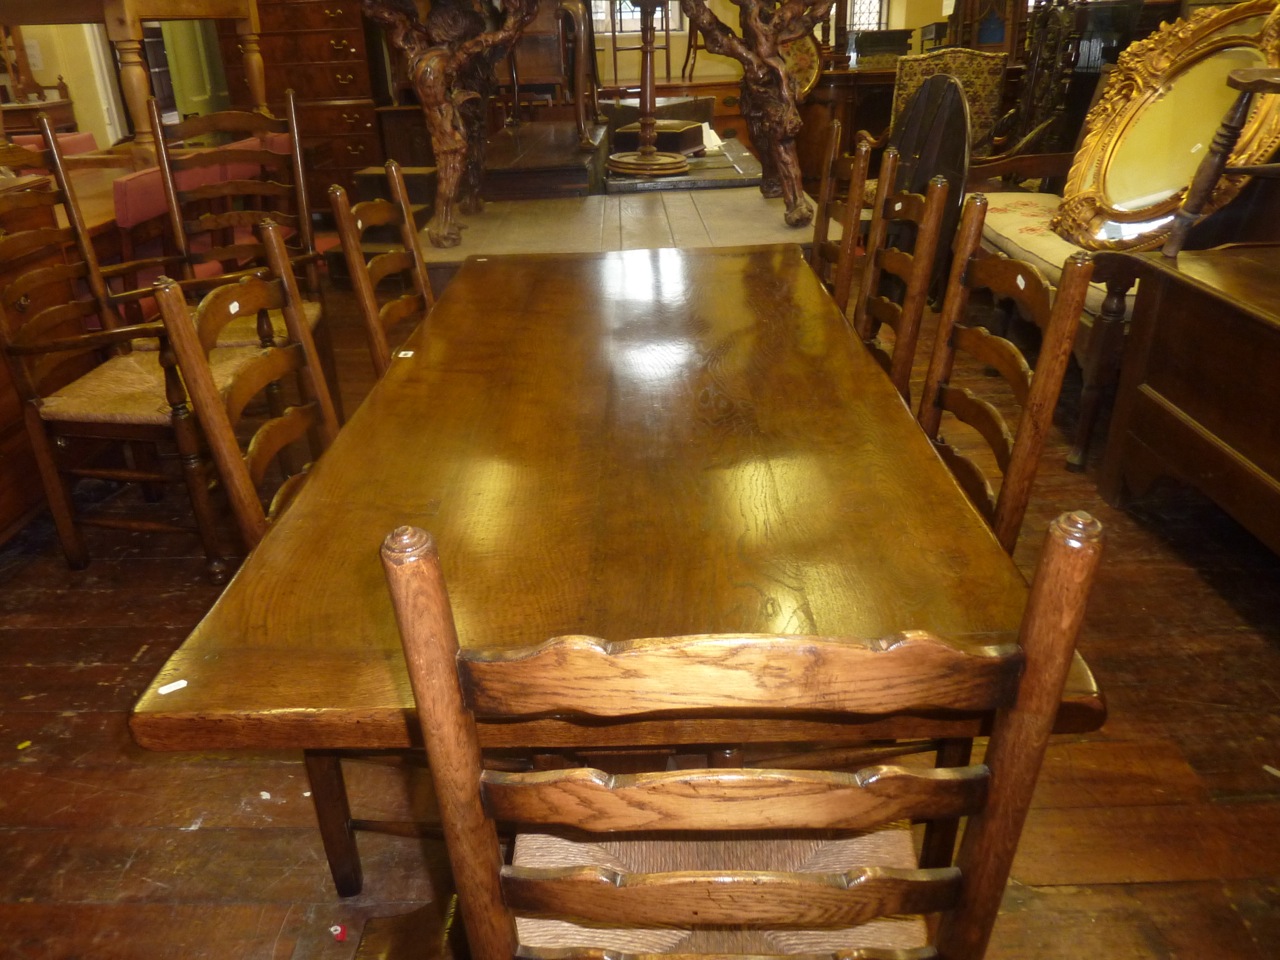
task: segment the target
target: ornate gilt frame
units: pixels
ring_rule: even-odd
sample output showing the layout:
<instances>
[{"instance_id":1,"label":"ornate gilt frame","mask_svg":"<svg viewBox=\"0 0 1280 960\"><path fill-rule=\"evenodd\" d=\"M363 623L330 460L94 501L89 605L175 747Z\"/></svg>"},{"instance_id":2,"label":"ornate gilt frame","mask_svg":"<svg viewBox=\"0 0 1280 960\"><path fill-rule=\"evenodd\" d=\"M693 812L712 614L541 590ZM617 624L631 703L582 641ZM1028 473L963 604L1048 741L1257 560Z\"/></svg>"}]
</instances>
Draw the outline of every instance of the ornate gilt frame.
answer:
<instances>
[{"instance_id":1,"label":"ornate gilt frame","mask_svg":"<svg viewBox=\"0 0 1280 960\"><path fill-rule=\"evenodd\" d=\"M1093 250L1150 249L1160 246L1170 227L1168 219L1140 235L1119 239L1100 239L1098 233L1104 223L1133 224L1170 218L1181 203L1187 187L1152 205L1124 211L1111 206L1104 195L1105 172L1126 132L1161 94L1170 79L1220 50L1251 45L1262 51L1267 66L1280 66L1280 9L1274 0L1247 0L1234 6L1202 8L1184 20L1162 25L1158 32L1132 45L1121 54L1103 95L1086 118L1084 138L1072 164L1059 210L1049 224L1058 234L1084 248ZM1242 165L1267 162L1280 142L1280 97L1259 97L1229 162ZM1204 211L1208 214L1232 200L1248 180L1247 176L1222 177ZM1262 16L1268 17L1258 33L1231 33L1230 25Z\"/></svg>"}]
</instances>

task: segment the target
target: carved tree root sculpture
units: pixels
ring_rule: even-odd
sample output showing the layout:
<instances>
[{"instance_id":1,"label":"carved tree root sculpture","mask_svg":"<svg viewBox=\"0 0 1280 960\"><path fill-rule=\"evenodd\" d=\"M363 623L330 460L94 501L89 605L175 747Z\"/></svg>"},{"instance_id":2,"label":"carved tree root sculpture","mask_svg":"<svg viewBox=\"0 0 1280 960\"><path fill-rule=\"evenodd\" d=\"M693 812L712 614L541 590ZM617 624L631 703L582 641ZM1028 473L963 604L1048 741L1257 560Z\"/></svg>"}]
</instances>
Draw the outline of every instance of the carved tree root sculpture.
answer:
<instances>
[{"instance_id":1,"label":"carved tree root sculpture","mask_svg":"<svg viewBox=\"0 0 1280 960\"><path fill-rule=\"evenodd\" d=\"M763 174L761 190L766 197L782 196L786 207L786 224L799 227L811 222L815 210L803 192L801 172L794 139L801 128L796 92L778 47L811 32L815 24L827 17L834 0L733 0L739 11L741 37L734 33L707 7L707 0L681 0L682 9L703 35L706 50L738 60L744 66L741 87L743 112L753 141L760 155Z\"/></svg>"},{"instance_id":2,"label":"carved tree root sculpture","mask_svg":"<svg viewBox=\"0 0 1280 960\"><path fill-rule=\"evenodd\" d=\"M437 177L435 208L427 227L428 240L436 247L457 246L461 240L461 226L456 222L455 211L459 204L466 212L479 212L483 206L480 194L485 148L484 109L493 85L493 67L519 38L536 13L537 0L505 0L503 21L496 29L486 30L485 17L465 0L436 0L425 25L419 21L413 0L361 0L364 14L383 28L393 46L402 51L409 66L409 78L420 101L436 159Z\"/></svg>"}]
</instances>

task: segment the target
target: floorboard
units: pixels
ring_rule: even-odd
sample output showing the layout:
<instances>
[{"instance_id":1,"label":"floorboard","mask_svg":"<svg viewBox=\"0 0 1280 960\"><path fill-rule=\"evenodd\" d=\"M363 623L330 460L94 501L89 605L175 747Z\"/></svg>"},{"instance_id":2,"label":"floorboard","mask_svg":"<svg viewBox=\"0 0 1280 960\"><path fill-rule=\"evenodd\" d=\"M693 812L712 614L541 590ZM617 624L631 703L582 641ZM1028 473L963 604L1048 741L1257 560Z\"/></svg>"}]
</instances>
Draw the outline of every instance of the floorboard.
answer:
<instances>
[{"instance_id":1,"label":"floorboard","mask_svg":"<svg viewBox=\"0 0 1280 960\"><path fill-rule=\"evenodd\" d=\"M0 550L0 863L0 958L351 958L364 920L407 912L441 889L442 851L438 842L361 835L367 890L347 902L334 897L312 818L299 757L274 751L147 754L129 740L124 713L152 674L216 598L194 538L93 533L95 559L84 572L65 568L48 521L39 517ZM1101 504L1096 491L1097 452L1084 475L1064 470L1074 388L1067 386L1015 559L1029 573L1039 550L1039 529L1064 508L1093 510L1108 527L1108 546L1080 645L1110 699L1111 719L1098 734L1052 744L991 949L990 960L1136 960L1202 957L1217 960L1274 960L1280 940L1280 561L1202 497L1169 484L1123 512ZM405 818L430 812L430 786L422 774L405 781L395 768L351 764L350 787L359 815ZM347 410L353 410L372 383L372 371L347 293L336 289L329 301ZM932 338L926 329L916 368L919 378ZM985 390L981 371L969 371L972 389Z\"/></svg>"}]
</instances>

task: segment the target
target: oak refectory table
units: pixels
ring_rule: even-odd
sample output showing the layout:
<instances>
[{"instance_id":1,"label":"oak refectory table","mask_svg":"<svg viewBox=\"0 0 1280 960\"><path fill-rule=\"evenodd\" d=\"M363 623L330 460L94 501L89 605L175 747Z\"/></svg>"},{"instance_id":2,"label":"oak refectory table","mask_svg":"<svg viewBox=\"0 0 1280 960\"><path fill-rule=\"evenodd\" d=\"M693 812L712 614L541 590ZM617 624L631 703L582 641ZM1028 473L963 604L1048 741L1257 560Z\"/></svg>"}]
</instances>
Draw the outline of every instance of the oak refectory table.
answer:
<instances>
[{"instance_id":1,"label":"oak refectory table","mask_svg":"<svg viewBox=\"0 0 1280 960\"><path fill-rule=\"evenodd\" d=\"M981 644L1016 630L1026 596L1025 582L936 455L886 376L856 339L794 244L753 247L470 258L322 459L302 491L135 706L130 727L141 746L159 750L291 747L308 751L412 747L417 720L378 552L385 534L401 523L422 526L436 536L463 643L500 645L576 633L614 639L723 631L884 635L910 626ZM713 728L657 718L642 732L647 744L837 740L850 731L815 719L767 729L727 720ZM488 746L553 748L609 738L567 718L487 728ZM1064 732L1096 729L1106 710L1085 664L1077 658L1057 724ZM857 736L974 736L977 718L922 716L909 723L862 725Z\"/></svg>"}]
</instances>

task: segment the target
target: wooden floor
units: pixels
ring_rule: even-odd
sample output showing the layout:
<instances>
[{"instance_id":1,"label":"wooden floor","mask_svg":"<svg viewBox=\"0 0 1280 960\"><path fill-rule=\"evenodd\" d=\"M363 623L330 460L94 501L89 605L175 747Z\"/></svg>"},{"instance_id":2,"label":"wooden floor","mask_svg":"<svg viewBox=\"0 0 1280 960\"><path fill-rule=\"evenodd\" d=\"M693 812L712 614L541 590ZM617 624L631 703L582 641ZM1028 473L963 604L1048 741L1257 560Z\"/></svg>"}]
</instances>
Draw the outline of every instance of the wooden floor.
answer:
<instances>
[{"instance_id":1,"label":"wooden floor","mask_svg":"<svg viewBox=\"0 0 1280 960\"><path fill-rule=\"evenodd\" d=\"M430 842L363 836L366 893L341 902L332 893L298 758L284 753L148 755L130 743L124 716L135 696L215 597L192 540L116 534L94 536L95 561L82 573L65 569L48 522L39 519L0 551L0 771L0 958L350 958L364 917L401 912L431 896L442 850ZM1210 505L1174 488L1123 514L1100 504L1095 487L1096 458L1085 476L1064 472L1065 439L1056 433L1045 457L1026 529L1039 528L1064 508L1086 507L1109 527L1109 543L1081 646L1108 694L1112 718L1100 734L1052 746L988 957L1012 960L1179 958L1270 960L1280 956L1280 561ZM391 813L428 803L425 783L405 784L389 769L367 768L352 773L358 809ZM371 371L344 296L334 296L344 391L351 410L370 385ZM1028 571L1037 553L1039 537L1025 532L1016 559Z\"/></svg>"}]
</instances>

